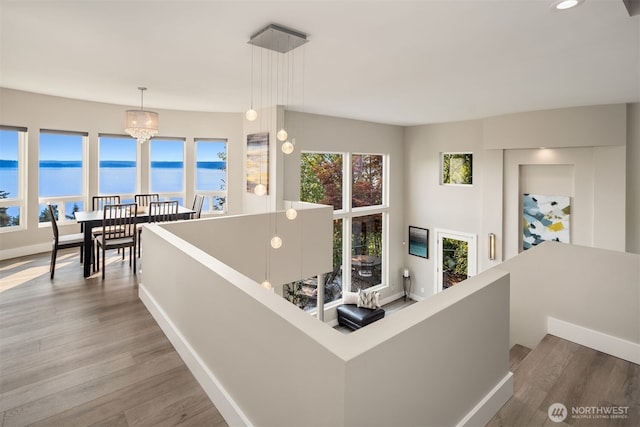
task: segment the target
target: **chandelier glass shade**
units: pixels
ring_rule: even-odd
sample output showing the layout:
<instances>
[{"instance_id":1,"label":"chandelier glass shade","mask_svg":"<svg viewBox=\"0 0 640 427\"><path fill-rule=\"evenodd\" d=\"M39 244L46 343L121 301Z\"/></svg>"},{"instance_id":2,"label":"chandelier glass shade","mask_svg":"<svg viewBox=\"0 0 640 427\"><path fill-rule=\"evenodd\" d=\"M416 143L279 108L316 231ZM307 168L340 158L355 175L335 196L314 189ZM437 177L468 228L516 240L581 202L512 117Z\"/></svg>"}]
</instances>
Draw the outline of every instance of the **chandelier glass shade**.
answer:
<instances>
[{"instance_id":1,"label":"chandelier glass shade","mask_svg":"<svg viewBox=\"0 0 640 427\"><path fill-rule=\"evenodd\" d=\"M125 118L125 131L140 143L143 143L158 134L159 117L158 113L151 111L143 110L143 94L146 88L140 87L138 88L141 92L141 106L139 110L127 110Z\"/></svg>"}]
</instances>

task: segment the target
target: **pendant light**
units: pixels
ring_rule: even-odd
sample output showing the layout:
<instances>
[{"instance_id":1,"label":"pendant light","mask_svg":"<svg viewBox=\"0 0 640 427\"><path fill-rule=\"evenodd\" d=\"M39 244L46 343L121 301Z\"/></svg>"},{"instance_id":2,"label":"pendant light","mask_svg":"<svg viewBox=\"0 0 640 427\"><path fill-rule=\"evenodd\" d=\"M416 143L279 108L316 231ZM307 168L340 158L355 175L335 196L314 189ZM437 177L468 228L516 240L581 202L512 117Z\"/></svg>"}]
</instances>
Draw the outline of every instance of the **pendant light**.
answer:
<instances>
[{"instance_id":1,"label":"pendant light","mask_svg":"<svg viewBox=\"0 0 640 427\"><path fill-rule=\"evenodd\" d=\"M125 120L125 131L137 140L141 144L158 134L158 128L159 118L158 113L144 110L143 105L143 95L147 87L138 87L141 93L141 106L139 110L127 110Z\"/></svg>"},{"instance_id":2,"label":"pendant light","mask_svg":"<svg viewBox=\"0 0 640 427\"><path fill-rule=\"evenodd\" d=\"M251 65L251 104L250 109L246 111L245 116L248 121L254 121L257 119L258 115L257 111L253 108L253 101L254 71L254 49L252 44L251 56L252 54Z\"/></svg>"}]
</instances>

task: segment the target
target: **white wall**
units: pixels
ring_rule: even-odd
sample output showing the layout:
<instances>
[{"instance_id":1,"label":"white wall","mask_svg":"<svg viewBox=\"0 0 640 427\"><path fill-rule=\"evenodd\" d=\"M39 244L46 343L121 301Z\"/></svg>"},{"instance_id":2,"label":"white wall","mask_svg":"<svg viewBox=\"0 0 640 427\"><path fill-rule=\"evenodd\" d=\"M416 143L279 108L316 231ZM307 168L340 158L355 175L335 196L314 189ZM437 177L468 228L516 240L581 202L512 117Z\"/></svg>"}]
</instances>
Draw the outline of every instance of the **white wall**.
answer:
<instances>
[{"instance_id":1,"label":"white wall","mask_svg":"<svg viewBox=\"0 0 640 427\"><path fill-rule=\"evenodd\" d=\"M627 174L626 178L627 182L627 214L626 251L638 254L640 254L640 221L637 219L640 218L640 115L640 104L637 103L628 105L627 114L627 133L626 170Z\"/></svg>"},{"instance_id":2,"label":"white wall","mask_svg":"<svg viewBox=\"0 0 640 427\"><path fill-rule=\"evenodd\" d=\"M640 255L552 242L546 242L503 263L494 269L511 273L511 285L510 346L520 344L533 348L547 332L548 316L640 345Z\"/></svg>"},{"instance_id":3,"label":"white wall","mask_svg":"<svg viewBox=\"0 0 640 427\"><path fill-rule=\"evenodd\" d=\"M501 197L493 198L491 203L483 203L484 179L484 157L485 153L482 149L482 121L466 121L453 123L410 127L406 129L404 147L405 229L410 225L430 229L429 250L429 258L425 259L408 255L406 246L403 253L407 265L412 275L412 292L420 297L425 297L433 294L435 273L434 258L436 247L434 228L463 232L477 235L479 248L478 253L480 261L486 258L484 250L487 246L483 230L488 229L500 236ZM448 186L440 184L440 160L442 152L473 152L473 186ZM487 155L491 157L490 163L501 163L501 153L494 150ZM497 183L501 182L498 176L493 176L490 182ZM486 226L482 225L484 217L492 219Z\"/></svg>"},{"instance_id":4,"label":"white wall","mask_svg":"<svg viewBox=\"0 0 640 427\"><path fill-rule=\"evenodd\" d=\"M287 219L283 210L264 214L251 214L187 221L179 221L171 224L167 224L163 227L181 238L188 241L206 253L247 276L259 284L268 279L281 296L283 284L318 275L332 270L332 209L327 206L297 203L298 216L292 221ZM283 244L279 249L273 249L270 245L270 240L276 234L282 238ZM305 226L313 223L313 227Z\"/></svg>"},{"instance_id":5,"label":"white wall","mask_svg":"<svg viewBox=\"0 0 640 427\"><path fill-rule=\"evenodd\" d=\"M627 215L639 216L640 181L636 172L628 172L626 165L631 164L627 152L638 157L640 142L640 132L636 132L640 122L637 105L629 106L622 104L521 113L471 121L418 126L406 128L404 141L405 149L405 226L412 225L430 229L439 228L476 234L478 238L478 270L482 271L518 254L521 246L521 194L525 192L572 196L571 243L622 251L639 241L637 221L628 221ZM474 182L472 187L453 187L439 185L441 152L474 152ZM430 296L435 276L432 256L427 260L405 255L406 263L412 271L414 291L418 296ZM488 259L488 233L497 234L497 256L495 262ZM627 116L632 116L633 132L627 147ZM431 238L430 251L436 250L436 242ZM633 222L629 230L624 224Z\"/></svg>"},{"instance_id":6,"label":"white wall","mask_svg":"<svg viewBox=\"0 0 640 427\"><path fill-rule=\"evenodd\" d=\"M168 228L199 226L205 233L207 223L225 223L231 231L238 231L233 217L176 224L147 226L142 263L155 268L143 269L139 291L142 299L224 416L233 425L249 424L263 426L455 425L467 416L471 425L482 425L500 408L512 393L508 364L509 278L505 272L491 271L471 279L462 285L411 306L349 335L345 335L312 317L278 296L261 288L258 283L169 232ZM246 241L229 241L230 246L244 246ZM316 228L317 224L307 221L305 227ZM468 363L469 354L474 354L474 363Z\"/></svg>"},{"instance_id":7,"label":"white wall","mask_svg":"<svg viewBox=\"0 0 640 427\"><path fill-rule=\"evenodd\" d=\"M51 228L38 226L38 205L38 174L39 130L46 129L88 132L89 138L88 156L89 176L89 192L87 200L98 193L98 133L125 134L123 130L125 110L133 107L69 99L0 88L0 125L28 127L27 168L27 215L23 218L27 223L27 230L1 233L0 255L4 258L26 254L50 249ZM185 164L187 168L186 187L186 201L194 200L195 169L189 167L195 160L194 138L219 138L228 140L228 207L230 213L242 213L242 168L243 163L242 126L242 117L240 113L205 113L154 109L160 115L160 136L186 138ZM148 178L148 156L149 144L142 144L141 175ZM61 227L62 232L79 232L77 224ZM147 188L142 187L139 191L146 192Z\"/></svg>"}]
</instances>

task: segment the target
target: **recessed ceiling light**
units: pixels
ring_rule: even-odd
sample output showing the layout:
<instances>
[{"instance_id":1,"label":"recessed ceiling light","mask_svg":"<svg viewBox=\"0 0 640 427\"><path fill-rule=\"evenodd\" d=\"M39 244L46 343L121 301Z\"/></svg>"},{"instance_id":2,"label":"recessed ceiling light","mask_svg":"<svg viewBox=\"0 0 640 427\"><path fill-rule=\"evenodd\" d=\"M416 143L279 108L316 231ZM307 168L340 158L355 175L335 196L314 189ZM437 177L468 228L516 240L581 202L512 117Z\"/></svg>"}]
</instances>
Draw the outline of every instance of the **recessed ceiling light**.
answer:
<instances>
[{"instance_id":1,"label":"recessed ceiling light","mask_svg":"<svg viewBox=\"0 0 640 427\"><path fill-rule=\"evenodd\" d=\"M572 8L582 3L585 0L556 0L552 2L551 7L558 10L564 10Z\"/></svg>"}]
</instances>

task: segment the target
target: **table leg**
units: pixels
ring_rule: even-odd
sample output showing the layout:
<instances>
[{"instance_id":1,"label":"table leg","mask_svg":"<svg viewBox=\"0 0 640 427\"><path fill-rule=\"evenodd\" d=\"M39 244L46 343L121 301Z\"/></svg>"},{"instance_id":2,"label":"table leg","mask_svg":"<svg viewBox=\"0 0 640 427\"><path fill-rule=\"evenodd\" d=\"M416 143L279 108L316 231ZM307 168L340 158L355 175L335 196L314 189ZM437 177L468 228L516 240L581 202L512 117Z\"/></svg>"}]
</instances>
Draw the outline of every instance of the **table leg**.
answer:
<instances>
[{"instance_id":1,"label":"table leg","mask_svg":"<svg viewBox=\"0 0 640 427\"><path fill-rule=\"evenodd\" d=\"M91 262L93 257L92 234L93 225L90 221L84 224L84 256L83 271L84 277L89 277L91 274Z\"/></svg>"}]
</instances>

